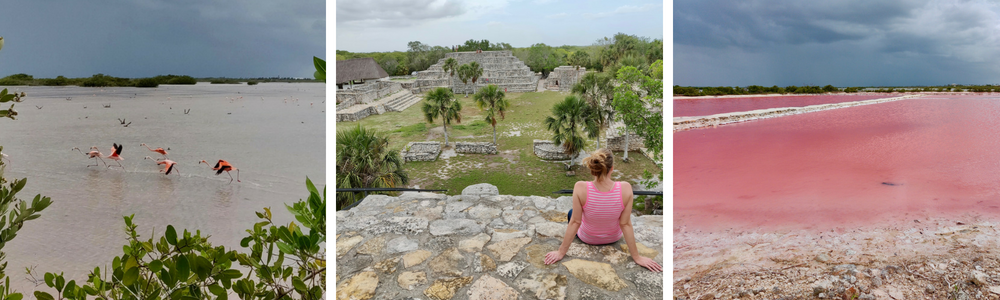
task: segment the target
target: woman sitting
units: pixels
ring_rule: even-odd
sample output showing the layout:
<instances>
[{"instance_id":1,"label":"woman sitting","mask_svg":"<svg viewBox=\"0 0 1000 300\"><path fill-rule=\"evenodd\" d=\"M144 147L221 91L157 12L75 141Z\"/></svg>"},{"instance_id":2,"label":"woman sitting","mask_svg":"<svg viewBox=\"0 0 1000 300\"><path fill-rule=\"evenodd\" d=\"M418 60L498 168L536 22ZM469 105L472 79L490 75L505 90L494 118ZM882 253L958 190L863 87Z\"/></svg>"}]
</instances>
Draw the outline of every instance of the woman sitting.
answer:
<instances>
[{"instance_id":1,"label":"woman sitting","mask_svg":"<svg viewBox=\"0 0 1000 300\"><path fill-rule=\"evenodd\" d=\"M562 244L558 250L546 253L544 264L552 264L562 259L568 250L575 236L579 238L585 243L593 245L601 245L614 243L624 237L628 247L629 252L635 263L655 272L662 272L662 267L653 260L640 255L635 241L633 229L630 219L633 199L632 188L628 182L615 182L610 179L610 174L613 169L613 156L611 152L605 149L600 149L582 161L596 178L592 181L580 181L575 184L572 198L573 206L568 215L569 223ZM574 210L579 213L573 215Z\"/></svg>"}]
</instances>

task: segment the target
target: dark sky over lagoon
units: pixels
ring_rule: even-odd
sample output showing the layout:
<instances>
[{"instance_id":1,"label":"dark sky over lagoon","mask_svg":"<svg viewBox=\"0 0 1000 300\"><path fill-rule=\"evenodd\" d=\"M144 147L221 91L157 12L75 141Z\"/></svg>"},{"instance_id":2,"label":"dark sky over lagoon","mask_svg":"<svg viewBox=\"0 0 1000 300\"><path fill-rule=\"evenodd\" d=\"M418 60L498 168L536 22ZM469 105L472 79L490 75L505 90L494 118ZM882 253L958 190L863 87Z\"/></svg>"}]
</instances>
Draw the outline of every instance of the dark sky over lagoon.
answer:
<instances>
[{"instance_id":1,"label":"dark sky over lagoon","mask_svg":"<svg viewBox=\"0 0 1000 300\"><path fill-rule=\"evenodd\" d=\"M726 0L678 0L673 2L674 58L674 84L683 86L810 85L862 86L939 85L946 84L1000 84L1000 29L1000 3L993 1L836 1L754 0L748 1Z\"/></svg>"},{"instance_id":2,"label":"dark sky over lagoon","mask_svg":"<svg viewBox=\"0 0 1000 300\"><path fill-rule=\"evenodd\" d=\"M0 19L0 36L4 37L5 44L0 52L0 77L18 73L25 73L39 77L88 77L96 73L131 78L170 74L181 74L199 77L311 77L314 70L312 56L325 57L326 29L325 2L320 0L286 1L237 0L203 1L183 0L93 1L46 0L42 1L7 1L2 6L3 15Z\"/></svg>"}]
</instances>

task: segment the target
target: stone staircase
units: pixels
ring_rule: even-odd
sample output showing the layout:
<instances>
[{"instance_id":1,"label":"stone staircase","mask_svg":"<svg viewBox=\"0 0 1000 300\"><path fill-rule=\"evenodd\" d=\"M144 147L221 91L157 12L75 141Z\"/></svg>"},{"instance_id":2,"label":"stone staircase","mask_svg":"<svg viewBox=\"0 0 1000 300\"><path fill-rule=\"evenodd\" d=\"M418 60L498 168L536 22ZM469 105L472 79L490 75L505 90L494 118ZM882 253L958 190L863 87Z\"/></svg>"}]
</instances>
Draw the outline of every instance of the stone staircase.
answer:
<instances>
[{"instance_id":1,"label":"stone staircase","mask_svg":"<svg viewBox=\"0 0 1000 300\"><path fill-rule=\"evenodd\" d=\"M418 96L413 94L408 90L404 89L374 102L366 104L357 104L342 110L338 109L336 114L337 122L351 122L360 120L371 115L376 115L391 111L400 112L423 99Z\"/></svg>"},{"instance_id":2,"label":"stone staircase","mask_svg":"<svg viewBox=\"0 0 1000 300\"><path fill-rule=\"evenodd\" d=\"M391 111L401 112L413 105L420 102L422 99L421 97L408 91L398 93L402 95L395 98L386 103L386 110Z\"/></svg>"}]
</instances>

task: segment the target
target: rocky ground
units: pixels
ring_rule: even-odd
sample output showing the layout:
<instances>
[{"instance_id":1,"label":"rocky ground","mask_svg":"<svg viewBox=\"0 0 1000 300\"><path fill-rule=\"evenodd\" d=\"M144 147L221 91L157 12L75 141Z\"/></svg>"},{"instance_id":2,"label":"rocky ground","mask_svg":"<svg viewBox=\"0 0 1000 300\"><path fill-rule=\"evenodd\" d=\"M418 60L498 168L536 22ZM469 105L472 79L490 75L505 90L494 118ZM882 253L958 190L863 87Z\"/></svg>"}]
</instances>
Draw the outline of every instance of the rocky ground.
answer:
<instances>
[{"instance_id":1,"label":"rocky ground","mask_svg":"<svg viewBox=\"0 0 1000 300\"><path fill-rule=\"evenodd\" d=\"M674 229L674 266L673 299L1000 299L1000 237L997 230L998 223L988 221L921 218L896 223L900 225L854 230L840 228L822 232L789 230L768 233L728 232L707 233L687 230L682 226Z\"/></svg>"},{"instance_id":2,"label":"rocky ground","mask_svg":"<svg viewBox=\"0 0 1000 300\"><path fill-rule=\"evenodd\" d=\"M350 210L337 212L336 261L337 299L663 299L663 273L655 273L635 264L628 254L624 241L604 246L586 245L577 238L564 259L552 265L543 265L543 254L558 249L566 229L566 213L571 207L570 197L510 196L498 194L496 187L488 184L478 184L466 188L461 195L453 196L430 193L404 193L398 197L371 196ZM659 215L632 217L635 235L640 253L663 264L662 238L663 218Z\"/></svg>"}]
</instances>

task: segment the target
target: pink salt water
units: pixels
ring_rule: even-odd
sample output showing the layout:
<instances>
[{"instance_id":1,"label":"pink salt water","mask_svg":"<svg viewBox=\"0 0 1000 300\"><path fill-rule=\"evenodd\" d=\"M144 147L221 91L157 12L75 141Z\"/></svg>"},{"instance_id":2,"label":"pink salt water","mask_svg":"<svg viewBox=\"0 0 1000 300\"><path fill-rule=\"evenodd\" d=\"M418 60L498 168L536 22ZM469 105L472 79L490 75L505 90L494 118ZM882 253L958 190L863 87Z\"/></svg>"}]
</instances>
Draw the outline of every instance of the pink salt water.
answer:
<instances>
[{"instance_id":1,"label":"pink salt water","mask_svg":"<svg viewBox=\"0 0 1000 300\"><path fill-rule=\"evenodd\" d=\"M936 217L953 217L957 220L996 219L1000 216L1000 96L927 96L920 98L803 114L674 133L674 227L690 230L761 229L825 229L893 224Z\"/></svg>"},{"instance_id":2,"label":"pink salt water","mask_svg":"<svg viewBox=\"0 0 1000 300\"><path fill-rule=\"evenodd\" d=\"M724 96L720 97L673 97L674 117L687 116L703 116L723 113L747 111L770 108L791 107L858 101L885 98L896 97L901 94L835 94L831 95L791 95L769 96L733 97Z\"/></svg>"}]
</instances>

